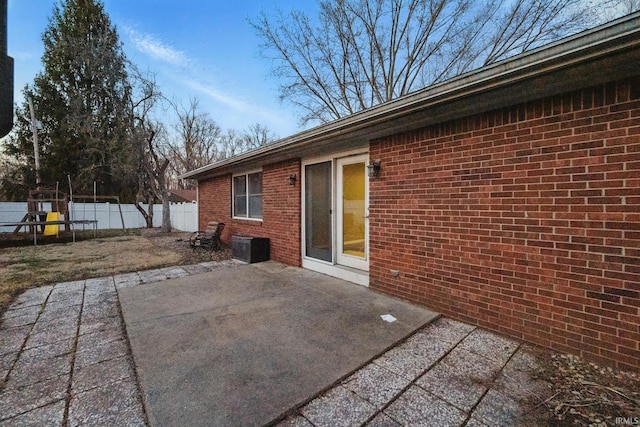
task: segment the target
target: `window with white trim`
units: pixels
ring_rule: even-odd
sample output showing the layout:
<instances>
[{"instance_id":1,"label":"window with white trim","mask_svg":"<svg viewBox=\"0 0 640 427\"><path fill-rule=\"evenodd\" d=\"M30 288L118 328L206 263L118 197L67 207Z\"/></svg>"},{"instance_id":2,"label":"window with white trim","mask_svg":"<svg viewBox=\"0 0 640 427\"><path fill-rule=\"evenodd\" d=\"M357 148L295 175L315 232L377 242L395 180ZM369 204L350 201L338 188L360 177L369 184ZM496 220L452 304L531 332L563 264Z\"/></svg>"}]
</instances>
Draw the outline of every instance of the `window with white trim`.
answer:
<instances>
[{"instance_id":1,"label":"window with white trim","mask_svg":"<svg viewBox=\"0 0 640 427\"><path fill-rule=\"evenodd\" d=\"M262 181L262 171L240 175L233 176L233 216L239 218L262 219L263 208Z\"/></svg>"}]
</instances>

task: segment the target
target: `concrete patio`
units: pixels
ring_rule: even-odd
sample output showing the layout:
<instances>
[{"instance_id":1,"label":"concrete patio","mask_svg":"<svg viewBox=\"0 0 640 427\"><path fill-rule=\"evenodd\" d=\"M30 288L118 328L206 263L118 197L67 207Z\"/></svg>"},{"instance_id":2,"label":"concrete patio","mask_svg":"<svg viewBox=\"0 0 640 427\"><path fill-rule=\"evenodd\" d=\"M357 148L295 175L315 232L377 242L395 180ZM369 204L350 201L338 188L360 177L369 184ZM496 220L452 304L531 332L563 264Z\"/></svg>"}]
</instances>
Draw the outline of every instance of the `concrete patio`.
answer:
<instances>
[{"instance_id":1,"label":"concrete patio","mask_svg":"<svg viewBox=\"0 0 640 427\"><path fill-rule=\"evenodd\" d=\"M233 261L167 268L35 288L23 293L2 316L0 341L0 425L218 425L347 426L448 425L457 426L530 425L545 418L538 405L549 391L549 384L529 378L538 363L534 348L460 322L442 318L430 323L432 312L378 295L366 289L302 270L269 263L243 266ZM315 311L300 302L304 297L321 307ZM389 324L379 317L389 313L399 320Z\"/></svg>"},{"instance_id":2,"label":"concrete patio","mask_svg":"<svg viewBox=\"0 0 640 427\"><path fill-rule=\"evenodd\" d=\"M320 274L271 262L265 262L175 279L158 286L140 286L121 290L119 294L126 326L150 421L154 425L191 425L241 426L260 425L277 419L290 409L327 388L438 316L429 310L372 292L365 288ZM389 323L380 317L389 313L399 320Z\"/></svg>"}]
</instances>

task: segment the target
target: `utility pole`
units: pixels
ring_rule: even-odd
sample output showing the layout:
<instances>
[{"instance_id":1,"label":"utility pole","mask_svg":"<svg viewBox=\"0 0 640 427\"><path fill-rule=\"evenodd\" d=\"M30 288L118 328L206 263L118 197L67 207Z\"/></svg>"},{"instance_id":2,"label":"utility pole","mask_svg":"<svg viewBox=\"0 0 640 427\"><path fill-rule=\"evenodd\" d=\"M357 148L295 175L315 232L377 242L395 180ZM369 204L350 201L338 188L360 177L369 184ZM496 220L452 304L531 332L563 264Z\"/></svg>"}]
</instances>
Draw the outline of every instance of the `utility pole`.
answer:
<instances>
[{"instance_id":1,"label":"utility pole","mask_svg":"<svg viewBox=\"0 0 640 427\"><path fill-rule=\"evenodd\" d=\"M32 136L34 148L35 169L36 177L36 188L39 189L41 184L40 175L40 162L39 153L38 132L38 128L34 109L32 100L29 96L28 101L31 118L31 124Z\"/></svg>"},{"instance_id":2,"label":"utility pole","mask_svg":"<svg viewBox=\"0 0 640 427\"><path fill-rule=\"evenodd\" d=\"M7 55L7 0L0 0L0 139L10 132L13 126L13 97L14 75L14 66L13 59Z\"/></svg>"}]
</instances>

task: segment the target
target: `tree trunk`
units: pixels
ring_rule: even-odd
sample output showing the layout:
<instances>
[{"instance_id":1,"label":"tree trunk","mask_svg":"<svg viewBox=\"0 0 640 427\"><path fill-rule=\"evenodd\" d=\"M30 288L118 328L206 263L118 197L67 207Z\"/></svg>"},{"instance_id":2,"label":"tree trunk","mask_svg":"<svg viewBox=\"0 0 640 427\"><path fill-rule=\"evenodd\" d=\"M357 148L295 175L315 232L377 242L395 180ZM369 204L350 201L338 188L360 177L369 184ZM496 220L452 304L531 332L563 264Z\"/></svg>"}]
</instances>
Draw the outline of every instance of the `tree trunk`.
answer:
<instances>
[{"instance_id":1,"label":"tree trunk","mask_svg":"<svg viewBox=\"0 0 640 427\"><path fill-rule=\"evenodd\" d=\"M136 208L141 214L145 220L146 228L153 228L153 198L154 197L150 196L148 202L148 212L144 210L140 203L138 199L135 200L134 204Z\"/></svg>"},{"instance_id":2,"label":"tree trunk","mask_svg":"<svg viewBox=\"0 0 640 427\"><path fill-rule=\"evenodd\" d=\"M149 196L148 203L148 212L146 218L145 216L146 222L146 227L149 228L153 228L153 223L154 209L153 211L154 205L154 200L153 196Z\"/></svg>"},{"instance_id":3,"label":"tree trunk","mask_svg":"<svg viewBox=\"0 0 640 427\"><path fill-rule=\"evenodd\" d=\"M158 167L157 172L156 178L157 188L159 191L162 202L162 211L163 215L162 222L162 231L167 233L171 232L170 205L169 196L169 192L167 188L166 177L166 171L169 165L169 160L165 158L161 165ZM156 157L156 164L160 163L159 162Z\"/></svg>"},{"instance_id":4,"label":"tree trunk","mask_svg":"<svg viewBox=\"0 0 640 427\"><path fill-rule=\"evenodd\" d=\"M168 191L164 190L162 193L162 212L163 216L162 223L162 231L167 233L171 232L172 227L171 223L170 212L170 207L169 196Z\"/></svg>"}]
</instances>

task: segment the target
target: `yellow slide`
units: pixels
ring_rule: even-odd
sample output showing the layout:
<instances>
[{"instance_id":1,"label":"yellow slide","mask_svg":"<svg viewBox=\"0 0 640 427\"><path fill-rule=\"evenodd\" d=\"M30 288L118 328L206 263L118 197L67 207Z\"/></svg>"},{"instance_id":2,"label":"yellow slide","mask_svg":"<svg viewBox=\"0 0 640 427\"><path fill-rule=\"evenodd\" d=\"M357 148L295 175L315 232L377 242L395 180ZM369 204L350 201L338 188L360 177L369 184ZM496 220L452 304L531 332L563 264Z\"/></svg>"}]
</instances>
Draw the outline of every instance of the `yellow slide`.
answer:
<instances>
[{"instance_id":1,"label":"yellow slide","mask_svg":"<svg viewBox=\"0 0 640 427\"><path fill-rule=\"evenodd\" d=\"M44 236L53 236L54 234L57 238L59 234L59 224L49 224L45 225ZM48 212L47 214L46 221L60 221L60 212Z\"/></svg>"}]
</instances>

